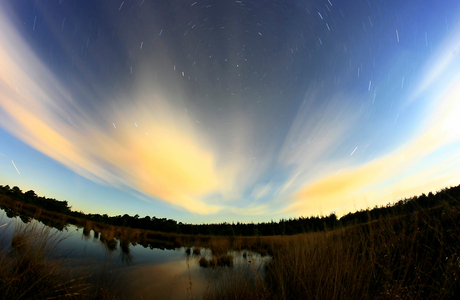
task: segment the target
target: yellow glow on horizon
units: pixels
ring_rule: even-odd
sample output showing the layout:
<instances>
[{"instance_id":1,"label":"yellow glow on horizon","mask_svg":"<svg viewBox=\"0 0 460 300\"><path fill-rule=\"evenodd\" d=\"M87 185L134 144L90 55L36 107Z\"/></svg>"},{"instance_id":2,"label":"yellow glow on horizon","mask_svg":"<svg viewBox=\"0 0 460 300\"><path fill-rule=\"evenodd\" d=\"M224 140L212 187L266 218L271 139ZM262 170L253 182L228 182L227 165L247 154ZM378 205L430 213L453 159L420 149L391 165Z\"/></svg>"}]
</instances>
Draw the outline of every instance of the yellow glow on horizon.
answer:
<instances>
[{"instance_id":1,"label":"yellow glow on horizon","mask_svg":"<svg viewBox=\"0 0 460 300\"><path fill-rule=\"evenodd\" d=\"M138 99L134 110L123 110L123 117L109 111L99 114L103 120L118 122L116 127L103 128L85 115L79 121L80 125L76 126L61 115L67 111L69 104L73 109L79 110L73 103L67 103L61 98L65 92L57 86L49 87L49 80L53 81L53 76L29 48L5 19L0 18L1 33L0 48L0 80L2 84L0 92L0 125L12 134L26 143L81 175L91 180L120 187L127 186L149 196L157 198L194 213L206 214L216 212L222 208L218 204L207 204L202 198L213 192L227 191L232 183L231 167L225 166L218 170L214 153L203 142L202 133L193 130L187 115L174 113L167 106L165 99L156 100L154 110L150 106L153 99ZM142 131L127 126L127 120L137 120L142 126Z\"/></svg>"},{"instance_id":2,"label":"yellow glow on horizon","mask_svg":"<svg viewBox=\"0 0 460 300\"><path fill-rule=\"evenodd\" d=\"M445 93L432 99L435 108L422 133L390 153L359 166L349 166L349 159L337 163L344 169L339 172L316 178L299 188L299 182L314 172L329 172L333 168L320 163L329 151L341 143L355 118L346 93L337 93L322 114L328 118L309 118L314 104L303 106L291 126L280 152L273 146L280 141L257 142L258 136L250 131L254 125L244 112L239 111L237 125L232 125L222 131L214 130L213 126L225 127L224 122L210 118L198 126L191 108L182 104L193 105L180 97L181 81L171 82L176 91L173 96L161 94L162 88L156 85L149 66L136 66L131 93L126 89L127 95L108 97L99 85L94 87L101 95L93 112L79 99L69 100L68 92L35 54L8 21L8 12L0 12L0 126L17 138L78 174L95 182L139 193L162 201L177 208L200 214L227 212L242 215L274 214L287 205L283 213L310 215L334 211L338 213L352 211L354 206L367 207L443 187L447 184L460 180L460 173L450 169L452 165L460 166L460 158L448 160L430 157L460 139L460 78L455 70L451 72L458 59L459 39L454 37L452 46L436 61L412 100L426 92L434 93L441 81ZM256 158L248 154L261 152L258 146L266 144L268 150ZM294 165L295 174L283 182L284 172L289 173ZM317 98L316 84L307 97ZM282 173L267 183L272 171ZM240 134L236 141L230 141L235 132ZM82 88L81 94L93 95ZM280 202L290 197L291 203ZM252 185L252 195L247 195ZM88 80L83 86L92 82Z\"/></svg>"},{"instance_id":3,"label":"yellow glow on horizon","mask_svg":"<svg viewBox=\"0 0 460 300\"><path fill-rule=\"evenodd\" d=\"M172 126L157 123L149 125L144 125L144 129L149 131L149 135L135 134L123 134L126 146L118 145L125 150L115 148L108 152L108 159L129 174L133 185L142 191L168 201L176 205L183 207L192 212L208 213L215 212L220 209L217 205L206 205L196 199L206 194L223 188L220 174L216 169L215 159L212 153L203 149L197 142L188 135Z\"/></svg>"},{"instance_id":4,"label":"yellow glow on horizon","mask_svg":"<svg viewBox=\"0 0 460 300\"><path fill-rule=\"evenodd\" d=\"M149 139L145 138L135 139L131 140L128 146L135 159L133 162L137 171L137 175L144 178L151 178L151 182L156 181L167 183L173 186L180 186L193 194L197 195L211 191L220 185L214 173L215 162L212 153L197 149L192 140L169 128L155 128L152 133L156 137Z\"/></svg>"},{"instance_id":5,"label":"yellow glow on horizon","mask_svg":"<svg viewBox=\"0 0 460 300\"><path fill-rule=\"evenodd\" d=\"M295 194L295 199L301 200L289 208L288 211L295 211L300 209L304 211L310 211L319 209L322 210L330 210L331 207L337 206L337 203L347 198L352 194L377 179L383 173L384 165L380 162L369 164L357 169L348 170L344 170L338 173L326 176L305 187ZM316 213L321 213L320 211L316 211ZM304 198L306 201L302 201Z\"/></svg>"},{"instance_id":6,"label":"yellow glow on horizon","mask_svg":"<svg viewBox=\"0 0 460 300\"><path fill-rule=\"evenodd\" d=\"M439 104L436 111L432 115L427 128L418 138L400 147L391 153L383 157L375 159L361 166L346 169L337 174L328 175L308 184L299 190L294 196L295 202L286 208L284 212L294 212L299 215L308 215L334 211L338 213L345 213L353 209L358 201L362 209L384 201L389 202L445 187L448 183L460 181L460 173L446 171L451 166L451 162L446 161L441 165L420 165L420 161L449 144L460 140L460 77L458 77L445 92L435 99ZM395 178L402 177L394 182Z\"/></svg>"}]
</instances>

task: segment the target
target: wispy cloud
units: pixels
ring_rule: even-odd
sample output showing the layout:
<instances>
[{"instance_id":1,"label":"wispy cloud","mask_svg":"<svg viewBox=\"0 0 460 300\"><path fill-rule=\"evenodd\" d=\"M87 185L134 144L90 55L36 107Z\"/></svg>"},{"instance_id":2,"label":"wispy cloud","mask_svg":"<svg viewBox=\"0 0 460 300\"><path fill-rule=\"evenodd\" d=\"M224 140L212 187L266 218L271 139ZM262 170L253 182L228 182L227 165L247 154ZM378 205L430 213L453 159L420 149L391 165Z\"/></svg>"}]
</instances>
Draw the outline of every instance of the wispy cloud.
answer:
<instances>
[{"instance_id":1,"label":"wispy cloud","mask_svg":"<svg viewBox=\"0 0 460 300\"><path fill-rule=\"evenodd\" d=\"M344 146L352 135L357 124L359 111L351 100L351 96L339 92L327 97L321 94L321 90L313 87L308 90L291 127L284 141L278 156L278 163L286 169L288 174L285 180L277 185L275 197L277 202L281 202L287 205L294 194L307 182L311 183L315 180L340 169L348 165L349 161L338 160L345 152L349 158L349 152ZM336 155L342 151L342 155ZM322 105L317 104L322 101Z\"/></svg>"},{"instance_id":2,"label":"wispy cloud","mask_svg":"<svg viewBox=\"0 0 460 300\"><path fill-rule=\"evenodd\" d=\"M151 95L146 99L132 94L132 109L123 108L122 113L118 114L112 110L94 112L88 113L70 98L68 93L34 54L2 15L0 23L0 53L2 69L0 75L2 86L0 92L0 125L26 143L81 175L95 181L120 187L129 187L149 196L166 201L177 207L196 213L211 213L221 209L222 205L205 199L207 194L214 192L223 193L231 189L233 172L232 166L224 165L218 166L215 154L210 146L206 144L204 135L194 127L194 123L185 112L179 114L174 107L169 107L165 99ZM97 121L92 117L98 115Z\"/></svg>"},{"instance_id":3,"label":"wispy cloud","mask_svg":"<svg viewBox=\"0 0 460 300\"><path fill-rule=\"evenodd\" d=\"M283 211L300 215L325 214L332 212L345 213L356 208L363 208L375 205L381 205L398 199L433 190L439 189L449 184L457 184L460 179L460 174L457 170L460 164L457 153L460 139L460 132L458 122L460 115L460 77L457 73L453 73L451 67L458 66L460 62L458 56L454 58L452 54L458 47L458 43L453 42L446 48L441 49L430 63L431 70L421 82L413 97L418 97L421 92L431 90L431 102L435 109L425 123L424 130L390 153L361 165L349 166L340 171L323 176L313 182L309 182L295 192L293 197L294 202ZM448 83L438 88L439 81ZM452 38L459 35L452 35L449 41L459 41Z\"/></svg>"},{"instance_id":4,"label":"wispy cloud","mask_svg":"<svg viewBox=\"0 0 460 300\"><path fill-rule=\"evenodd\" d=\"M91 51L106 51L107 56L121 57L121 65L126 64L129 75L129 87L113 91L103 83L122 80L119 73L101 65L93 69L88 66L93 60L76 64L72 83L63 84L32 50L8 20L7 10L0 11L0 126L24 142L82 176L98 183L136 191L180 209L203 214L220 212L246 216L275 214L280 210L291 215L327 213L331 211L348 211L356 205L361 207L381 203L385 197L401 197L428 188L440 187L458 177L458 172L448 166L460 164L449 152L449 160L438 153L451 151L447 146L457 142L460 134L457 124L460 117L458 67L459 35L453 35L427 67L426 74L406 105L422 97L431 98L434 109L422 132L402 145L392 145L392 151L367 162L360 156L368 143L360 134L367 121L362 119L365 110L371 106L360 91L354 93L342 83L328 89L326 84L310 87L293 121L281 122L277 112L268 116L258 110L275 110L269 100L265 106L235 104L231 96L209 100L209 107L196 105L186 93L184 81L188 76L177 69L163 41L155 40L156 46L165 47L156 61L150 61L148 52L140 50L143 35L124 30L115 38L120 50L112 47L111 35L101 34ZM43 10L44 19L61 46L70 41L69 36L61 32L64 24ZM156 80L151 66L164 59L165 65L158 73L166 73L170 65L176 74L161 74L161 80ZM366 81L364 90L372 102L371 90L378 86L378 80ZM158 33L162 28L154 28L149 11L140 14ZM62 55L73 56L74 47L63 47ZM190 34L177 40L186 47L191 38ZM213 88L211 84L205 80L199 83L201 89ZM235 74L235 90L242 88L241 79ZM206 77L214 77L207 66L202 70ZM130 57L131 50L140 52L138 58ZM197 52L206 50L208 45L202 44ZM108 14L114 21L119 15ZM221 113L220 103L227 109ZM345 74L341 80L349 80Z\"/></svg>"}]
</instances>

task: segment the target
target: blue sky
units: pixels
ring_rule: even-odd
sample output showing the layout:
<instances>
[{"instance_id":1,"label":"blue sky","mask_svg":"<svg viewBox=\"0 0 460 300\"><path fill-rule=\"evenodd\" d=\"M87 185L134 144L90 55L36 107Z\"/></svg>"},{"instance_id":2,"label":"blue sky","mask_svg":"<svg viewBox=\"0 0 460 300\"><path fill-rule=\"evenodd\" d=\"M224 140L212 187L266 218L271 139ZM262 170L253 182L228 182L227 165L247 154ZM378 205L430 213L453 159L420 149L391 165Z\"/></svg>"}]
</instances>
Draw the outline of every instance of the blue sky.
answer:
<instances>
[{"instance_id":1,"label":"blue sky","mask_svg":"<svg viewBox=\"0 0 460 300\"><path fill-rule=\"evenodd\" d=\"M459 184L460 94L459 54L460 49L459 4L455 1L350 1L342 3L331 1L102 1L5 1L0 6L0 55L2 62L0 77L0 184L18 185L25 190L32 189L39 194L69 201L74 209L95 213L146 215L173 218L184 222L267 221L299 216L339 214L396 201L402 198Z\"/></svg>"}]
</instances>

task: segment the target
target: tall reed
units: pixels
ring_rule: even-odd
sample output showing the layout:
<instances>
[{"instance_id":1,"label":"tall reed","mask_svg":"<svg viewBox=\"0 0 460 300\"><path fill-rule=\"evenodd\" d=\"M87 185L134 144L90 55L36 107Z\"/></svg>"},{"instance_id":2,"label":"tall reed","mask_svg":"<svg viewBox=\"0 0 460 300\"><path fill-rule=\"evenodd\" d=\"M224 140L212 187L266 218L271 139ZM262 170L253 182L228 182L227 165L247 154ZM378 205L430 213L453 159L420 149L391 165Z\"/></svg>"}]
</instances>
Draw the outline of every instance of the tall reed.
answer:
<instances>
[{"instance_id":1,"label":"tall reed","mask_svg":"<svg viewBox=\"0 0 460 300\"><path fill-rule=\"evenodd\" d=\"M24 225L19 225L15 229L11 239L6 238L6 227L1 228L0 234L2 234L0 256L0 299L66 299L115 299L104 285L99 282L95 285L91 280L92 274L85 271L76 273L68 264L69 260L58 251L58 247L65 237L62 233L50 228L42 226L35 222Z\"/></svg>"},{"instance_id":2,"label":"tall reed","mask_svg":"<svg viewBox=\"0 0 460 300\"><path fill-rule=\"evenodd\" d=\"M266 265L266 276L254 285L248 285L245 273L232 272L223 280L214 279L213 285L222 287L204 296L209 299L374 299L460 299L460 207L446 204L440 207L403 216L391 216L373 221L364 225L358 225L327 232L305 234L288 237L273 237L277 244L273 257ZM279 244L280 239L285 242Z\"/></svg>"}]
</instances>

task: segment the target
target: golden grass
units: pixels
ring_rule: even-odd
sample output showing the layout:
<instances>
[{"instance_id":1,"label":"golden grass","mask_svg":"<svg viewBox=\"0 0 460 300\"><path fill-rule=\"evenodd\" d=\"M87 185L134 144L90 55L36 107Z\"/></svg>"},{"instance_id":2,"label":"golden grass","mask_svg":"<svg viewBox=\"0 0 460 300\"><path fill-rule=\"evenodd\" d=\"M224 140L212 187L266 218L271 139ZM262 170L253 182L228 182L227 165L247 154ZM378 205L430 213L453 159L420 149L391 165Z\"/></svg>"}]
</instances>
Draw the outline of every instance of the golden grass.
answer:
<instances>
[{"instance_id":1,"label":"golden grass","mask_svg":"<svg viewBox=\"0 0 460 300\"><path fill-rule=\"evenodd\" d=\"M211 259L203 257L197 262L211 271L208 288L202 297L206 299L460 299L460 204L446 204L439 207L402 216L391 216L375 220L367 224L353 226L332 231L286 236L251 237L230 237L192 236L172 234L105 225L79 219L74 221L88 237L92 229L111 252L119 246L125 255L125 260L129 262L129 244L141 243L147 245L156 242L173 247L186 247L188 254L200 253L202 248L210 249L213 255ZM55 274L60 274L60 269L52 267L56 260L44 260L42 254L34 264L19 263L18 259L32 248L24 245L33 241L19 231L12 240L13 248L1 253L0 264L2 268L0 278L0 296L6 291L14 296L3 299L25 299L20 291L32 291L35 287L24 288L25 284L30 284L30 277L15 272L26 269L34 270L43 269L47 276L35 271L43 282L38 285L56 289L55 292L77 293L67 279L59 286L45 278L56 278ZM228 253L245 249L273 257L262 269L256 269L254 262L242 268L235 265ZM88 288L84 284L85 280L76 279L80 288ZM21 288L13 286L24 278ZM37 240L36 245L37 249L45 249ZM54 239L45 238L52 246ZM40 210L41 217L47 213ZM44 267L43 261L51 264ZM232 266L220 269L219 266ZM68 296L77 299L81 296ZM12 261L6 258L15 257Z\"/></svg>"},{"instance_id":2,"label":"golden grass","mask_svg":"<svg viewBox=\"0 0 460 300\"><path fill-rule=\"evenodd\" d=\"M197 246L194 246L193 249L193 254L196 255L200 255L201 251L201 247Z\"/></svg>"},{"instance_id":3,"label":"golden grass","mask_svg":"<svg viewBox=\"0 0 460 300\"><path fill-rule=\"evenodd\" d=\"M200 258L199 263L200 266L205 268L210 267L214 267L218 266L223 267L232 267L233 265L233 255L229 254L223 254L219 255L214 255L210 258L202 257Z\"/></svg>"},{"instance_id":4,"label":"golden grass","mask_svg":"<svg viewBox=\"0 0 460 300\"><path fill-rule=\"evenodd\" d=\"M101 281L94 284L90 274L86 271L76 273L68 264L68 259L57 252L57 247L65 237L56 230L33 223L16 227L10 242L3 238L0 243L2 247L0 251L0 299L107 299L115 299ZM5 234L4 227L0 233Z\"/></svg>"},{"instance_id":5,"label":"golden grass","mask_svg":"<svg viewBox=\"0 0 460 300\"><path fill-rule=\"evenodd\" d=\"M80 279L76 279L69 276L70 274L64 270L62 260L54 258L56 247L61 240L60 236L51 232L51 230L44 228L40 229L36 227L24 226L16 229L11 240L11 248L4 248L0 254L0 294L2 299L29 299L34 297L38 299L52 299L64 295L70 298L79 295L89 287ZM67 278L61 282L62 278Z\"/></svg>"},{"instance_id":6,"label":"golden grass","mask_svg":"<svg viewBox=\"0 0 460 300\"><path fill-rule=\"evenodd\" d=\"M277 243L272 259L265 266L265 278L252 284L239 278L249 278L247 274L235 274L230 271L228 277L215 283L219 287L204 295L208 299L397 299L460 299L460 208L446 205L438 208L405 216L380 219L365 225L325 232L306 234L288 237L273 237L273 244Z\"/></svg>"},{"instance_id":7,"label":"golden grass","mask_svg":"<svg viewBox=\"0 0 460 300\"><path fill-rule=\"evenodd\" d=\"M272 295L271 295L260 269L263 265L257 267L253 258L250 264L236 265L226 266L226 268L218 268L217 258L213 257L212 262L213 260L214 265L209 264L204 267L213 267L212 272L209 276L209 284L201 299L270 299ZM234 259L230 255L230 259Z\"/></svg>"},{"instance_id":8,"label":"golden grass","mask_svg":"<svg viewBox=\"0 0 460 300\"><path fill-rule=\"evenodd\" d=\"M156 245L171 249L184 247L193 248L210 248L214 254L219 255L231 250L240 251L244 249L258 252L262 254L272 254L274 250L280 245L285 243L285 237L236 237L196 235L190 235L160 232L156 231L109 225L62 214L57 212L50 212L29 204L25 204L14 200L7 196L0 195L0 204L38 220L44 224L61 230L70 224L83 229L83 235L89 238L91 231L105 244L108 243L108 250L112 251L117 248L117 244L116 240L130 241L131 244Z\"/></svg>"}]
</instances>

